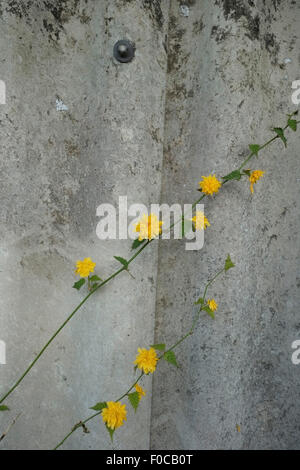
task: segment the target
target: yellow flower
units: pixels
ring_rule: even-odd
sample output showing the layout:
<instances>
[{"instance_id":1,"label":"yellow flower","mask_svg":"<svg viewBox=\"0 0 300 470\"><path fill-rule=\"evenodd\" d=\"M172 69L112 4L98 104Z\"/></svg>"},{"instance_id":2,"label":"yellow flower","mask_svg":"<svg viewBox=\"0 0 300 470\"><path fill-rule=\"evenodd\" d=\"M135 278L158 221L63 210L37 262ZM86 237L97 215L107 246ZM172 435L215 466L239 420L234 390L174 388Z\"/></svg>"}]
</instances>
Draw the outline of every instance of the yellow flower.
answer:
<instances>
[{"instance_id":1,"label":"yellow flower","mask_svg":"<svg viewBox=\"0 0 300 470\"><path fill-rule=\"evenodd\" d=\"M144 348L138 348L138 354L134 362L137 366L140 369L146 374L150 373L149 372L153 373L154 372L156 368L156 364L158 360L155 349L151 348L148 350Z\"/></svg>"},{"instance_id":2,"label":"yellow flower","mask_svg":"<svg viewBox=\"0 0 300 470\"><path fill-rule=\"evenodd\" d=\"M200 186L202 192L208 195L211 195L218 192L220 187L221 187L221 182L217 179L215 175L210 175L208 176L202 176L203 180L199 182L199 186Z\"/></svg>"},{"instance_id":3,"label":"yellow flower","mask_svg":"<svg viewBox=\"0 0 300 470\"><path fill-rule=\"evenodd\" d=\"M250 185L250 189L252 193L254 192L253 188L253 184L254 184L263 176L265 172L260 170L255 170L253 171L252 171L249 177Z\"/></svg>"},{"instance_id":4,"label":"yellow flower","mask_svg":"<svg viewBox=\"0 0 300 470\"><path fill-rule=\"evenodd\" d=\"M127 415L126 407L125 403L123 406L120 402L107 401L107 407L102 409L102 418L104 422L109 428L113 430L123 425L125 420L127 420L126 414Z\"/></svg>"},{"instance_id":5,"label":"yellow flower","mask_svg":"<svg viewBox=\"0 0 300 470\"><path fill-rule=\"evenodd\" d=\"M210 224L208 220L202 211L196 211L196 215L191 219L194 223L196 231L197 230L201 230L206 229L207 226L210 226Z\"/></svg>"},{"instance_id":6,"label":"yellow flower","mask_svg":"<svg viewBox=\"0 0 300 470\"><path fill-rule=\"evenodd\" d=\"M208 298L207 303L209 307L212 311L216 311L218 307L218 305L214 299L209 299Z\"/></svg>"},{"instance_id":7,"label":"yellow flower","mask_svg":"<svg viewBox=\"0 0 300 470\"><path fill-rule=\"evenodd\" d=\"M137 384L136 383L135 388L139 395L139 399L143 398L141 397L143 396L147 395L146 394L145 390L139 385Z\"/></svg>"},{"instance_id":8,"label":"yellow flower","mask_svg":"<svg viewBox=\"0 0 300 470\"><path fill-rule=\"evenodd\" d=\"M75 273L80 275L80 277L86 277L91 273L89 272L93 272L96 265L96 263L92 262L91 258L86 258L82 261L77 261L76 265L77 269L76 269Z\"/></svg>"},{"instance_id":9,"label":"yellow flower","mask_svg":"<svg viewBox=\"0 0 300 470\"><path fill-rule=\"evenodd\" d=\"M161 226L163 222L158 220L157 216L155 214L151 213L149 216L145 214L144 213L139 223L137 223L135 228L136 232L139 232L139 235L138 240L141 241L145 239L152 239L161 234Z\"/></svg>"}]
</instances>

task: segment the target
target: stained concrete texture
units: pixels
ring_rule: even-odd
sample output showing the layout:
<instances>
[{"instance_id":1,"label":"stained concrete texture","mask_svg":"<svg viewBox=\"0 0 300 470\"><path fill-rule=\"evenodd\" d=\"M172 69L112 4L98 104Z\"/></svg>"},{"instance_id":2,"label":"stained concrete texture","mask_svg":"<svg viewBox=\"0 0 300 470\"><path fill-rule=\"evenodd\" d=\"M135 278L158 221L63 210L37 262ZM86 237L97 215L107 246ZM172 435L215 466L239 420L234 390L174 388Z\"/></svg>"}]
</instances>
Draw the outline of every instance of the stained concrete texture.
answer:
<instances>
[{"instance_id":1,"label":"stained concrete texture","mask_svg":"<svg viewBox=\"0 0 300 470\"><path fill-rule=\"evenodd\" d=\"M97 263L96 272L104 279L120 266L113 256L131 257L130 240L100 241L96 235L97 218L96 209L102 203L110 203L117 207L119 196L128 195L128 204L159 202L161 179L165 94L166 56L165 46L166 10L162 4L161 17L150 5L142 7L135 2L53 1L1 2L1 79L5 81L7 90L7 104L1 107L1 273L1 316L0 337L7 345L7 364L0 366L0 390L4 393L84 295L71 288L76 278L74 270L76 260L89 256ZM89 408L99 401L115 399L125 392L134 379L133 361L139 346L153 342L158 245L156 243L131 268L135 281L125 272L92 297L65 328L15 393L7 401L12 413L1 413L1 429L5 429L19 411L23 413L3 443L1 448L34 449L52 448L77 422L92 414ZM129 409L127 431L116 433L114 448L149 448L151 385L150 377L144 382L149 390L137 420ZM90 435L76 432L63 448L94 449L113 447L100 417L89 424ZM112 55L114 43L123 37L137 43L135 59L131 64L116 63Z\"/></svg>"},{"instance_id":2,"label":"stained concrete texture","mask_svg":"<svg viewBox=\"0 0 300 470\"><path fill-rule=\"evenodd\" d=\"M186 252L182 241L161 242L159 246L156 315L156 343L166 339L169 344L187 330L196 312L193 302L203 291L204 283L220 268L229 252L237 267L217 280L209 291L209 296L215 297L219 305L215 321L203 315L195 333L178 351L179 371L163 363L154 377L152 405L151 447L155 449L299 449L300 408L298 399L300 387L299 367L291 363L291 343L299 337L299 292L297 288L297 271L299 267L299 201L297 171L299 156L299 137L290 132L287 150L277 141L250 164L250 168L262 169L266 172L251 196L248 181L229 183L219 196L204 200L206 215L212 226L206 229L204 248L199 252ZM177 2L172 2L169 15L168 72L162 189L161 201L183 203L197 198L195 190L202 175L212 172L223 175L238 167L247 155L249 143L263 143L271 137L270 127L285 124L285 114L297 108L291 101L293 80L299 79L299 3L289 1L221 2L190 2L189 17L181 16Z\"/></svg>"},{"instance_id":3,"label":"stained concrete texture","mask_svg":"<svg viewBox=\"0 0 300 470\"><path fill-rule=\"evenodd\" d=\"M285 113L296 108L291 102L292 82L299 79L299 8L295 1L123 1L61 0L62 1L0 1L0 79L6 81L6 105L0 105L2 154L1 175L0 339L6 341L7 365L0 365L0 393L4 393L84 295L73 290L75 260L88 256L97 262L96 272L103 278L119 267L113 256L130 257L130 240L102 241L96 237L97 205L109 202L117 206L119 195L128 195L128 203L188 203L199 197L196 188L201 175L215 172L221 176L240 164L246 155L248 143L262 143L271 136L270 127L284 123ZM6 401L12 411L1 414L1 433L21 410L22 414L1 444L2 449L50 449L79 421L90 415L89 407L99 401L113 399L125 392L134 378L132 363L138 346L164 341L169 344L187 330L195 313L194 301L207 279L220 267L229 251L237 267L218 280L209 292L220 303L215 322L203 316L194 335L178 349L179 371L167 364L160 364L152 385L150 376L143 383L148 392L136 415L130 409L125 427L117 431L112 445L100 417L89 423L89 435L78 429L64 445L64 449L93 449L300 448L298 437L300 410L297 398L300 382L298 368L291 363L291 344L299 335L297 284L299 215L296 168L298 136L290 131L287 151L279 141L260 155L254 167L267 171L251 196L248 182L229 183L218 197L205 201L205 212L212 226L206 230L204 248L198 252L185 251L183 241L163 241L152 243L132 265L133 279L125 272L92 297L63 330L14 394ZM111 57L115 41L126 38L136 43L135 59L127 64L119 64Z\"/></svg>"}]
</instances>

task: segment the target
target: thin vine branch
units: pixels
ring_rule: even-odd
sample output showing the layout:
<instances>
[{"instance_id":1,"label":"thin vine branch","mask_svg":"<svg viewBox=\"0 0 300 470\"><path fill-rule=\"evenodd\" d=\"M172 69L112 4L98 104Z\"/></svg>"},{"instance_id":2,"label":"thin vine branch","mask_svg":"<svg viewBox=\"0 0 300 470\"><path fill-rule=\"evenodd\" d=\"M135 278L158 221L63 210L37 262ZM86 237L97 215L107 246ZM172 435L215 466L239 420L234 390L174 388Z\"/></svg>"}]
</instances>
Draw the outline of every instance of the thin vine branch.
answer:
<instances>
[{"instance_id":1,"label":"thin vine branch","mask_svg":"<svg viewBox=\"0 0 300 470\"><path fill-rule=\"evenodd\" d=\"M185 334L162 354L158 359L161 360L164 356L164 355L178 347L183 341L193 334L195 328L200 316L201 310L202 312L206 305L203 305L199 310L193 323L189 331ZM83 421L81 421L75 425L72 429L56 446L53 450L57 450L77 429L84 426L88 422L102 413L102 409L96 413L93 414L87 418ZM139 376L126 392L115 401L119 401L126 397L145 374L142 372ZM224 272L226 268L224 268L216 274L205 286L205 293L208 288L220 274Z\"/></svg>"},{"instance_id":2,"label":"thin vine branch","mask_svg":"<svg viewBox=\"0 0 300 470\"><path fill-rule=\"evenodd\" d=\"M145 242L127 262L127 263L117 270L103 281L98 284L91 287L89 282L88 286L90 291L55 332L39 352L35 358L7 393L0 398L0 404L18 387L25 377L30 371L53 341L61 331L69 322L77 312L85 303L91 295L110 281L124 271L128 271L128 267L133 261L151 242L151 239ZM286 146L286 138L284 134L284 131L289 128L296 130L291 124L291 117L298 112L288 115L288 124L282 128L275 128L273 129L276 135L274 136L262 145L255 145L256 149L250 153L239 167L228 175L223 178L222 186L229 181L238 180L245 174L241 174L241 171L254 155L258 156L258 152L265 148L279 138ZM170 351L176 347L193 332L193 330L198 320L200 313L207 305L202 305L196 318L196 323L194 323L190 331L169 349L168 351ZM97 413L82 422L78 423L76 429L81 426L83 427L89 420L101 413ZM212 282L221 274L222 270L207 284L203 295L204 301L207 289ZM203 194L192 205L193 210L199 202L207 195ZM179 220L174 222L169 228L169 231L178 223L182 222L184 215ZM120 399L127 395L137 383L139 378L132 386ZM293 120L294 123L299 123L300 121ZM74 428L68 436L75 430ZM246 171L243 172L247 175Z\"/></svg>"}]
</instances>

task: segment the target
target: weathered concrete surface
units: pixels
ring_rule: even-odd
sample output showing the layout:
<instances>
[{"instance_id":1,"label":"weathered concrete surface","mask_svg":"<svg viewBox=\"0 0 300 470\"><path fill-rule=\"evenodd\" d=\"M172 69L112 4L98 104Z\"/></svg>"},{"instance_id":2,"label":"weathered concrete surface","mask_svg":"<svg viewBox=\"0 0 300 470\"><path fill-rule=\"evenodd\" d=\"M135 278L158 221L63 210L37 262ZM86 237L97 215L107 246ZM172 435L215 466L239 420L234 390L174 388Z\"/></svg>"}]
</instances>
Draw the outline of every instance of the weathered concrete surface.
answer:
<instances>
[{"instance_id":1,"label":"weathered concrete surface","mask_svg":"<svg viewBox=\"0 0 300 470\"><path fill-rule=\"evenodd\" d=\"M170 1L152 1L8 1L0 1L0 78L7 84L7 105L1 105L1 179L0 338L7 343L7 366L0 365L0 393L6 391L83 295L72 290L74 261L90 255L97 263L97 273L103 278L118 267L112 255L130 256L130 241L100 241L96 236L96 207L105 201L117 204L119 195L128 195L128 202L192 202L199 194L196 190L200 176L214 171L220 176L238 165L246 155L248 143L261 143L270 136L269 127L283 123L285 113L295 108L291 102L291 82L299 78L299 12L295 1ZM20 411L24 412L0 446L4 449L51 449L76 422L89 415L89 407L99 400L113 399L125 391L133 377L132 363L138 346L153 343L155 309L156 313L155 340L171 342L189 327L195 310L192 304L208 278L218 269L229 251L237 265L209 291L220 302L216 321L203 317L195 334L178 352L180 371L162 363L154 377L150 442L151 377L144 381L148 394L135 418L130 410L126 427L115 434L115 449L166 448L299 448L299 369L291 363L291 344L299 335L296 281L299 221L296 169L299 137L290 131L287 152L279 141L261 155L254 166L267 172L251 197L248 181L228 185L219 196L206 202L206 212L212 226L206 231L205 247L200 252L186 252L182 241L158 242L132 265L135 281L124 273L91 299L59 336L17 391L6 401L12 411L1 414L0 433ZM65 445L65 449L112 449L103 424L98 420L89 424L90 435L77 431ZM118 65L111 57L114 43L124 37L136 42L136 57L131 64ZM56 100L60 100L69 108L63 112L56 110Z\"/></svg>"},{"instance_id":2,"label":"weathered concrete surface","mask_svg":"<svg viewBox=\"0 0 300 470\"><path fill-rule=\"evenodd\" d=\"M178 359L183 367L178 371L163 363L154 378L153 391L151 447L155 449L272 449L300 449L299 432L300 413L299 398L300 382L299 367L291 363L291 343L299 337L299 296L296 282L299 265L299 212L296 169L299 161L299 137L290 132L287 151L279 141L262 154L250 167L266 170L265 177L256 185L254 195L250 194L248 181L230 184L216 197L205 202L206 214L212 226L206 230L204 249L197 253L185 251L183 241L161 242L159 246L156 323L156 341L172 342L187 330L196 311L193 302L210 276L220 268L227 254L231 254L237 266L215 284L208 293L220 302L215 321L203 316L195 334L178 352ZM271 136L270 126L284 124L285 113L296 108L291 102L291 82L299 78L299 3L294 1L207 1L189 1L189 16L183 16L176 1L172 2L169 16L168 71L162 198L163 202L189 202L197 198L197 182L210 171L222 176L237 167L246 156L248 143L262 143Z\"/></svg>"},{"instance_id":3,"label":"weathered concrete surface","mask_svg":"<svg viewBox=\"0 0 300 470\"><path fill-rule=\"evenodd\" d=\"M97 264L97 273L102 277L109 275L119 267L112 255L130 257L130 241L100 241L96 236L96 209L99 204L109 202L117 205L119 195L128 195L128 202L159 202L161 182L162 138L164 119L166 52L164 46L167 9L155 2L156 6L126 1L1 1L1 61L0 78L7 83L7 104L0 106L1 120L1 295L0 338L7 343L7 366L0 365L0 391L4 393L84 295L73 290L75 260L90 256ZM1 413L1 431L5 429L19 411L23 413L1 446L8 449L51 449L80 420L92 414L89 408L98 401L113 399L125 392L134 379L133 362L138 346L153 342L156 274L157 270L156 245L131 267L136 281L124 273L91 299L59 336L20 387L7 401L11 413ZM148 395L140 409L138 421L129 410L126 432L116 433L114 448L148 448L149 444L151 381L145 380ZM112 448L109 437L99 418L89 425L91 434L75 433L65 445L65 449L95 449ZM111 59L114 43L123 37L133 40L137 47L135 61L122 65ZM56 98L68 106L66 111L56 111Z\"/></svg>"}]
</instances>

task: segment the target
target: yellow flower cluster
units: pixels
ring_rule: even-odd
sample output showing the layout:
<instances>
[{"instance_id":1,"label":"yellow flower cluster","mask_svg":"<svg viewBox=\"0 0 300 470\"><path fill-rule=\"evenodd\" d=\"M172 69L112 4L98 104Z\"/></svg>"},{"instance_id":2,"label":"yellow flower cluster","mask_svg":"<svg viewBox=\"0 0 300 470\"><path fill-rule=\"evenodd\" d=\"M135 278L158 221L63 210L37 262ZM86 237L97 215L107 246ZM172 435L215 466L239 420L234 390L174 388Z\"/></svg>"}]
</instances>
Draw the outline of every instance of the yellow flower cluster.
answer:
<instances>
[{"instance_id":1,"label":"yellow flower cluster","mask_svg":"<svg viewBox=\"0 0 300 470\"><path fill-rule=\"evenodd\" d=\"M134 364L146 374L154 372L156 368L156 364L158 360L158 358L156 352L154 348L151 348L148 350L144 348L138 348L138 354L134 362Z\"/></svg>"},{"instance_id":2,"label":"yellow flower cluster","mask_svg":"<svg viewBox=\"0 0 300 470\"><path fill-rule=\"evenodd\" d=\"M196 215L191 219L193 222L196 230L201 230L206 229L207 226L210 226L210 224L208 220L202 211L196 211Z\"/></svg>"},{"instance_id":3,"label":"yellow flower cluster","mask_svg":"<svg viewBox=\"0 0 300 470\"><path fill-rule=\"evenodd\" d=\"M252 171L249 177L250 185L250 189L252 193L254 192L253 188L253 184L254 184L263 176L265 172L261 170L255 170L253 171Z\"/></svg>"},{"instance_id":4,"label":"yellow flower cluster","mask_svg":"<svg viewBox=\"0 0 300 470\"><path fill-rule=\"evenodd\" d=\"M216 177L215 175L211 175L207 176L202 176L202 181L198 182L202 192L207 195L213 195L213 194L218 192L222 184L221 183Z\"/></svg>"},{"instance_id":5,"label":"yellow flower cluster","mask_svg":"<svg viewBox=\"0 0 300 470\"><path fill-rule=\"evenodd\" d=\"M149 239L150 240L161 234L161 227L163 223L163 222L158 220L157 216L155 214L151 213L149 216L145 214L144 213L140 221L136 224L135 231L140 233L139 234L138 240L141 241L145 239Z\"/></svg>"},{"instance_id":6,"label":"yellow flower cluster","mask_svg":"<svg viewBox=\"0 0 300 470\"><path fill-rule=\"evenodd\" d=\"M125 403L124 405L119 402L108 401L107 403L107 407L102 409L102 418L104 422L110 429L114 430L119 427L122 426L127 419L127 414L126 407Z\"/></svg>"},{"instance_id":7,"label":"yellow flower cluster","mask_svg":"<svg viewBox=\"0 0 300 470\"><path fill-rule=\"evenodd\" d=\"M215 311L217 310L218 306L217 302L213 299L208 299L207 301L208 307L209 305L210 310Z\"/></svg>"},{"instance_id":8,"label":"yellow flower cluster","mask_svg":"<svg viewBox=\"0 0 300 470\"><path fill-rule=\"evenodd\" d=\"M92 262L91 258L87 257L89 258L85 258L82 262L81 260L77 261L76 266L77 269L76 269L75 273L79 275L83 278L84 277L88 277L91 272L93 272L96 265L96 263Z\"/></svg>"},{"instance_id":9,"label":"yellow flower cluster","mask_svg":"<svg viewBox=\"0 0 300 470\"><path fill-rule=\"evenodd\" d=\"M146 394L145 390L138 384L137 385L136 383L135 388L139 395L139 399L143 398L141 397L143 396L147 395Z\"/></svg>"}]
</instances>

